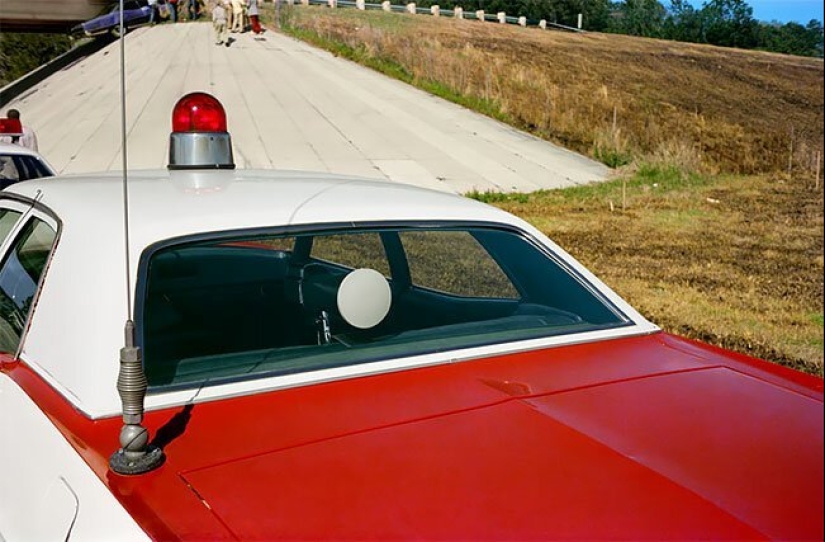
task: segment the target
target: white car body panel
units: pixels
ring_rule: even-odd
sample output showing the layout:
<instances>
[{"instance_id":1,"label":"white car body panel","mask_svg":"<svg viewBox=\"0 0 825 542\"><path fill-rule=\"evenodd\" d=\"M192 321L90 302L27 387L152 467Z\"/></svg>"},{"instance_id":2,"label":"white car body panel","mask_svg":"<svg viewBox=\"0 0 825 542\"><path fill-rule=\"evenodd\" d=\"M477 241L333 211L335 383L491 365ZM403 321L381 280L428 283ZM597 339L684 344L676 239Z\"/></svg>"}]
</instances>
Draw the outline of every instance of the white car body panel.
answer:
<instances>
[{"instance_id":1,"label":"white car body panel","mask_svg":"<svg viewBox=\"0 0 825 542\"><path fill-rule=\"evenodd\" d=\"M128 180L130 282L134 289L141 254L147 246L172 238L206 232L281 226L361 222L450 220L504 224L519 228L549 248L568 265L596 286L613 304L636 324L619 329L482 347L317 372L222 385L196 392L171 392L147 396L147 407L158 408L190 401L232 396L255 390L281 388L375 372L442 363L563 344L650 333L659 330L544 235L525 222L494 207L458 196L400 184L360 178L298 172L222 171L154 171L132 174ZM7 190L33 198L40 193L40 202L61 217L62 229L22 344L20 357L90 418L118 415L122 404L115 387L127 308L123 187L122 174L70 175L15 184ZM92 329L97 337L92 343L86 339ZM73 317L66 319L66 308L71 306Z\"/></svg>"},{"instance_id":2,"label":"white car body panel","mask_svg":"<svg viewBox=\"0 0 825 542\"><path fill-rule=\"evenodd\" d=\"M51 422L26 394L6 375L0 373L0 434L4 435L4 445L0 447L0 530L0 540L17 541L89 540L148 540L147 536Z\"/></svg>"}]
</instances>

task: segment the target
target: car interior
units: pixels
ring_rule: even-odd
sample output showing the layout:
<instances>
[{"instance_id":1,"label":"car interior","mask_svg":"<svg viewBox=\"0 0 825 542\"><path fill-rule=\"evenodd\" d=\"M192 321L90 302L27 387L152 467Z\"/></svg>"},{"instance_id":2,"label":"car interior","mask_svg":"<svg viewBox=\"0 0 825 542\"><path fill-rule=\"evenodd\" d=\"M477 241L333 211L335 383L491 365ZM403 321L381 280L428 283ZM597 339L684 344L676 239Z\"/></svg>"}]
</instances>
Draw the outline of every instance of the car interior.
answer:
<instances>
[{"instance_id":1,"label":"car interior","mask_svg":"<svg viewBox=\"0 0 825 542\"><path fill-rule=\"evenodd\" d=\"M173 245L156 251L144 262L146 281L139 287L137 323L150 387L186 386L214 381L314 370L505 341L607 328L629 323L626 318L584 284L582 280L519 235L492 229L384 229L379 231L329 232L282 237L236 239ZM353 311L341 306L342 285L350 274L367 269L383 279L350 296L354 311L387 291L388 307L369 328L353 324L344 313Z\"/></svg>"}]
</instances>

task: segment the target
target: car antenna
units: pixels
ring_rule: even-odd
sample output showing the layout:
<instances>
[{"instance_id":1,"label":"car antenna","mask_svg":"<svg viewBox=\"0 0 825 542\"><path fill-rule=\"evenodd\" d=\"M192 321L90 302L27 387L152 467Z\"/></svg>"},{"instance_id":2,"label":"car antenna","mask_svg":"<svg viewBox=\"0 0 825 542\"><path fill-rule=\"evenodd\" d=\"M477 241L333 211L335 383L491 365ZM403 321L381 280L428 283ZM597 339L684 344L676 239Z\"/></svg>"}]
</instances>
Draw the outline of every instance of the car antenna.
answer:
<instances>
[{"instance_id":1,"label":"car antenna","mask_svg":"<svg viewBox=\"0 0 825 542\"><path fill-rule=\"evenodd\" d=\"M131 475L141 474L155 469L163 464L165 457L161 448L149 444L149 432L142 424L144 411L144 399L148 386L142 363L141 349L135 344L135 326L132 317L132 306L129 246L128 162L127 155L125 60L125 49L124 0L119 0L120 84L121 103L122 173L126 281L126 300L127 318L124 329L125 341L124 347L120 351L120 360L117 389L121 399L123 412L123 424L119 436L120 448L110 456L109 464L111 469L118 474Z\"/></svg>"}]
</instances>

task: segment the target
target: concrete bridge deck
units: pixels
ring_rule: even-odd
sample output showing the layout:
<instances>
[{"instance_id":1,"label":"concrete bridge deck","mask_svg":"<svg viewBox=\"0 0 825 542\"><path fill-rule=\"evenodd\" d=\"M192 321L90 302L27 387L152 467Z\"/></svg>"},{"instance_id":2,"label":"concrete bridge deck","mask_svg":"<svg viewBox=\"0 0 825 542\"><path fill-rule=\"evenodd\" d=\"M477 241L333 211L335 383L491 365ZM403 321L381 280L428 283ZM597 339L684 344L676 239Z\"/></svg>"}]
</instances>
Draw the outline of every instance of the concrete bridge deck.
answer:
<instances>
[{"instance_id":1,"label":"concrete bridge deck","mask_svg":"<svg viewBox=\"0 0 825 542\"><path fill-rule=\"evenodd\" d=\"M213 93L226 107L237 167L317 170L384 178L459 193L470 191L530 191L601 181L610 173L605 166L310 46L270 30L260 42L250 33L232 35L237 40L229 47L215 45L210 23L179 23L140 28L126 36L127 157L129 169L166 167L172 107L179 98L192 90ZM121 170L120 44L116 42L53 74L1 107L16 107L40 139L40 152L62 173Z\"/></svg>"}]
</instances>

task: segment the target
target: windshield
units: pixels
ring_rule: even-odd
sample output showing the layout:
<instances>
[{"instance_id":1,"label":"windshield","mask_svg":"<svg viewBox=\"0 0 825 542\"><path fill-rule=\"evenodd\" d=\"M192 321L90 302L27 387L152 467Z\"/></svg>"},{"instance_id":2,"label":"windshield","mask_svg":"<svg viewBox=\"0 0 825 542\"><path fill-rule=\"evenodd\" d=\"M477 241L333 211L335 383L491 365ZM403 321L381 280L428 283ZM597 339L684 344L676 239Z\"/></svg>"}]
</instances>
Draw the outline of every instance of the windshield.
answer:
<instances>
[{"instance_id":1,"label":"windshield","mask_svg":"<svg viewBox=\"0 0 825 542\"><path fill-rule=\"evenodd\" d=\"M627 325L631 322L572 271L520 232L483 226L409 225L368 229L334 229L287 235L253 235L177 244L157 249L142 265L146 279L139 296L138 324L143 343L146 372L151 387L186 386L252 377L302 372L556 335L572 334ZM370 269L372 280L346 299L355 280L345 280L355 269ZM375 305L378 312L368 315L368 325L347 315L372 311Z\"/></svg>"}]
</instances>

